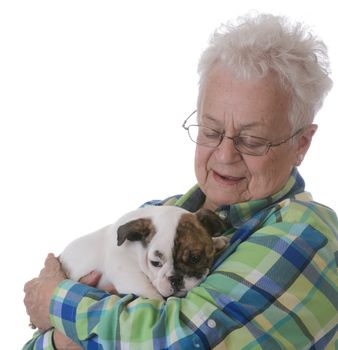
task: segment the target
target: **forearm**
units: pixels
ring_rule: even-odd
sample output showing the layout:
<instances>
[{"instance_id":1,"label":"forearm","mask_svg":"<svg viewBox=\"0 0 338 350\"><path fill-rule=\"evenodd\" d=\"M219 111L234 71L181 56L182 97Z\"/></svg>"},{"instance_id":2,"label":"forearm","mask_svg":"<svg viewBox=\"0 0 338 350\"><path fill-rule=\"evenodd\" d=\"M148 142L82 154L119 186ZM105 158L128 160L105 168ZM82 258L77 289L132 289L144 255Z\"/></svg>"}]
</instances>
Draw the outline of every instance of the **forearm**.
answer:
<instances>
[{"instance_id":1,"label":"forearm","mask_svg":"<svg viewBox=\"0 0 338 350\"><path fill-rule=\"evenodd\" d=\"M46 332L42 333L40 332L36 332L33 337L30 341L26 343L22 350L79 350L83 349L81 346L75 343L70 339L57 330L51 329Z\"/></svg>"},{"instance_id":2,"label":"forearm","mask_svg":"<svg viewBox=\"0 0 338 350\"><path fill-rule=\"evenodd\" d=\"M79 350L83 349L83 347L75 343L69 338L57 330L54 330L53 335L53 343L56 350Z\"/></svg>"},{"instance_id":3,"label":"forearm","mask_svg":"<svg viewBox=\"0 0 338 350\"><path fill-rule=\"evenodd\" d=\"M309 346L318 341L321 332L327 333L327 341L331 341L332 325L337 316L332 309L331 294L324 291L320 284L311 286L302 274L304 264L309 264L314 271L319 268L312 256L325 245L325 239L311 228L298 235L296 240L282 231L283 226L277 224L277 228L267 227L244 243L229 257L198 287L193 289L186 298L170 298L165 302L138 298L128 295L122 298L110 295L99 290L70 281L60 283L53 297L51 308L51 318L53 326L60 330L73 340L80 341L85 349L96 343L105 343L110 348L118 348L125 344L129 349L188 348L199 347L203 349L213 348L222 342L230 349L266 346L271 348L279 343L281 349L296 349L295 345ZM319 328L315 329L311 318L325 320ZM307 307L309 313L304 311L303 300L311 300ZM330 272L323 267L322 275ZM313 296L311 292L318 289L318 293ZM276 230L275 236L270 234ZM298 232L299 227L293 227ZM317 307L319 301L321 308Z\"/></svg>"},{"instance_id":4,"label":"forearm","mask_svg":"<svg viewBox=\"0 0 338 350\"><path fill-rule=\"evenodd\" d=\"M36 332L31 340L27 342L24 346L22 350L56 350L53 343L53 331L52 329L44 333Z\"/></svg>"},{"instance_id":5,"label":"forearm","mask_svg":"<svg viewBox=\"0 0 338 350\"><path fill-rule=\"evenodd\" d=\"M114 310L118 309L118 305L130 301L134 298L131 294L122 298L84 284L77 283L70 280L64 280L57 288L52 299L50 308L51 316L51 321L54 327L71 339L75 342L81 343L84 349L95 343L98 336L98 332L97 328L103 324L107 326L106 317L113 318ZM114 325L118 324L117 320L110 322L108 321L108 326L113 333Z\"/></svg>"},{"instance_id":6,"label":"forearm","mask_svg":"<svg viewBox=\"0 0 338 350\"><path fill-rule=\"evenodd\" d=\"M25 349L47 349L68 350L75 350L84 348L78 345L80 342L75 335L72 340L56 329L46 332L48 330L53 329L50 320L50 316L51 296L60 282L66 280L59 261L50 253L45 261L45 267L40 273L38 277L31 280L26 283L24 288L25 292L25 296L24 300L27 312L30 318L32 324L36 325L40 329L34 335L32 339L25 345ZM80 279L82 283L96 286L101 276L99 272L93 271ZM117 292L112 286L107 286L107 290L112 293Z\"/></svg>"}]
</instances>

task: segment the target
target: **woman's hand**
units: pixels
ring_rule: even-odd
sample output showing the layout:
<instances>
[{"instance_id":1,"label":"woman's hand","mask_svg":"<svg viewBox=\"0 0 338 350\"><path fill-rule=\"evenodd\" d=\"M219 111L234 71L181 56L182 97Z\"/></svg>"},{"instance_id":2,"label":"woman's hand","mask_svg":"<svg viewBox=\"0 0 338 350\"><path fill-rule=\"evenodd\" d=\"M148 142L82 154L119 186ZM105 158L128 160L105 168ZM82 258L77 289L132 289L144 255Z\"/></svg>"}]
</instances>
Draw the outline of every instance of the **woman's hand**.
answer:
<instances>
[{"instance_id":1,"label":"woman's hand","mask_svg":"<svg viewBox=\"0 0 338 350\"><path fill-rule=\"evenodd\" d=\"M53 340L54 346L56 350L79 350L83 349L81 346L75 343L69 338L62 333L55 329L53 333Z\"/></svg>"},{"instance_id":2,"label":"woman's hand","mask_svg":"<svg viewBox=\"0 0 338 350\"><path fill-rule=\"evenodd\" d=\"M62 269L59 261L53 254L49 254L46 259L44 268L40 271L39 277L33 279L25 284L24 289L25 294L24 301L28 315L29 315L31 324L44 332L52 326L50 321L49 310L51 298L54 291L58 284L66 278L66 276Z\"/></svg>"},{"instance_id":3,"label":"woman's hand","mask_svg":"<svg viewBox=\"0 0 338 350\"><path fill-rule=\"evenodd\" d=\"M49 307L52 295L56 287L62 280L66 279L66 276L62 269L60 262L53 254L49 254L45 261L45 267L41 271L39 277L27 282L24 287L25 295L24 301L27 312L30 317L31 324L43 331L45 331L51 327L49 312ZM82 348L56 329L55 328L53 336L54 346L59 350L77 350ZM101 277L101 272L93 271L80 279L79 282L85 284L96 287ZM102 288L106 291L112 294L116 294L117 292L114 286L110 284Z\"/></svg>"}]
</instances>

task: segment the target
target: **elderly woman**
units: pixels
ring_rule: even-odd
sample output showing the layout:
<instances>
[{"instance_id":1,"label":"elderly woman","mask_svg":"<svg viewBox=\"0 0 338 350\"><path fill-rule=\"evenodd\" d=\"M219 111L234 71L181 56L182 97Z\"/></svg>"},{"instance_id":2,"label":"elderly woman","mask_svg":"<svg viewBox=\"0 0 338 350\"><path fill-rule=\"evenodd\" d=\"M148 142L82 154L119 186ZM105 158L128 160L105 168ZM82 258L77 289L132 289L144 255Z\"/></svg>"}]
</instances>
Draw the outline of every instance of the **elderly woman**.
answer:
<instances>
[{"instance_id":1,"label":"elderly woman","mask_svg":"<svg viewBox=\"0 0 338 350\"><path fill-rule=\"evenodd\" d=\"M62 349L74 343L85 349L270 349L333 349L338 321L336 308L338 304L336 264L334 258L337 247L338 220L332 210L313 201L311 195L304 190L304 182L297 170L307 152L317 128L313 120L332 84L328 75L327 54L325 45L303 29L301 25L291 26L286 19L269 15L242 18L235 24L224 25L216 32L199 63L200 85L197 109L183 124L192 141L196 143L195 168L198 184L181 196L175 196L163 201L153 201L146 204L180 206L194 212L203 207L213 210L226 220L229 228L224 234L231 237L230 246L215 261L210 275L184 298L171 297L166 301L147 300L130 295L123 296L113 295L95 288L95 276L87 276L86 284L66 280L57 259L50 255L39 277L27 283L25 303L32 322L45 332L39 333L26 345L25 349Z\"/></svg>"}]
</instances>

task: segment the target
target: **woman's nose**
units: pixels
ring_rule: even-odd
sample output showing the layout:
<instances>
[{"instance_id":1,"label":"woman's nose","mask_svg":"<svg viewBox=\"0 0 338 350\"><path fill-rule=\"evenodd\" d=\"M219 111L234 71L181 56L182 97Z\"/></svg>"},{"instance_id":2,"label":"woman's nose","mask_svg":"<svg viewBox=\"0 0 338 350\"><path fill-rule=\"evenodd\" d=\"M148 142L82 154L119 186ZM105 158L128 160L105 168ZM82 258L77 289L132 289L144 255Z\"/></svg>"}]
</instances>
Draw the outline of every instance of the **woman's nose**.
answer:
<instances>
[{"instance_id":1,"label":"woman's nose","mask_svg":"<svg viewBox=\"0 0 338 350\"><path fill-rule=\"evenodd\" d=\"M233 140L229 137L225 136L224 137L221 142L215 150L215 154L217 159L222 162L231 162L239 160L242 158L240 153L236 150Z\"/></svg>"}]
</instances>

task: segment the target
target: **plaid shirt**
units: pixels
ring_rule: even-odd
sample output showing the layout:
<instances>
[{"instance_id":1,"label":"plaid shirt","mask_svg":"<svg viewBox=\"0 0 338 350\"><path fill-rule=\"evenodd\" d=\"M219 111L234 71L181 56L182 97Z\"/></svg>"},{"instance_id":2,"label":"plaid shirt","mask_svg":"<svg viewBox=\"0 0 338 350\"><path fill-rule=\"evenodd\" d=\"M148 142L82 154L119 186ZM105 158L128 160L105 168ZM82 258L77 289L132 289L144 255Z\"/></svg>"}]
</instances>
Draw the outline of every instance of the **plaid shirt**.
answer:
<instances>
[{"instance_id":1,"label":"plaid shirt","mask_svg":"<svg viewBox=\"0 0 338 350\"><path fill-rule=\"evenodd\" d=\"M232 235L231 244L215 261L211 274L197 287L193 288L185 298L170 297L165 301L145 299L132 295L110 295L97 289L68 280L63 281L55 291L51 304L51 318L53 326L81 345L85 349L217 349L269 349L337 349L337 331L338 281L336 268L338 223L336 215L332 210L313 201L310 194L304 191L304 182L295 169L285 186L280 192L268 198L222 207L217 210L233 227L225 234ZM185 195L172 197L164 201L151 201L146 205L178 205L194 212L200 208L206 197L196 185ZM24 349L53 349L52 330L42 334L37 333L32 340L25 345Z\"/></svg>"}]
</instances>

